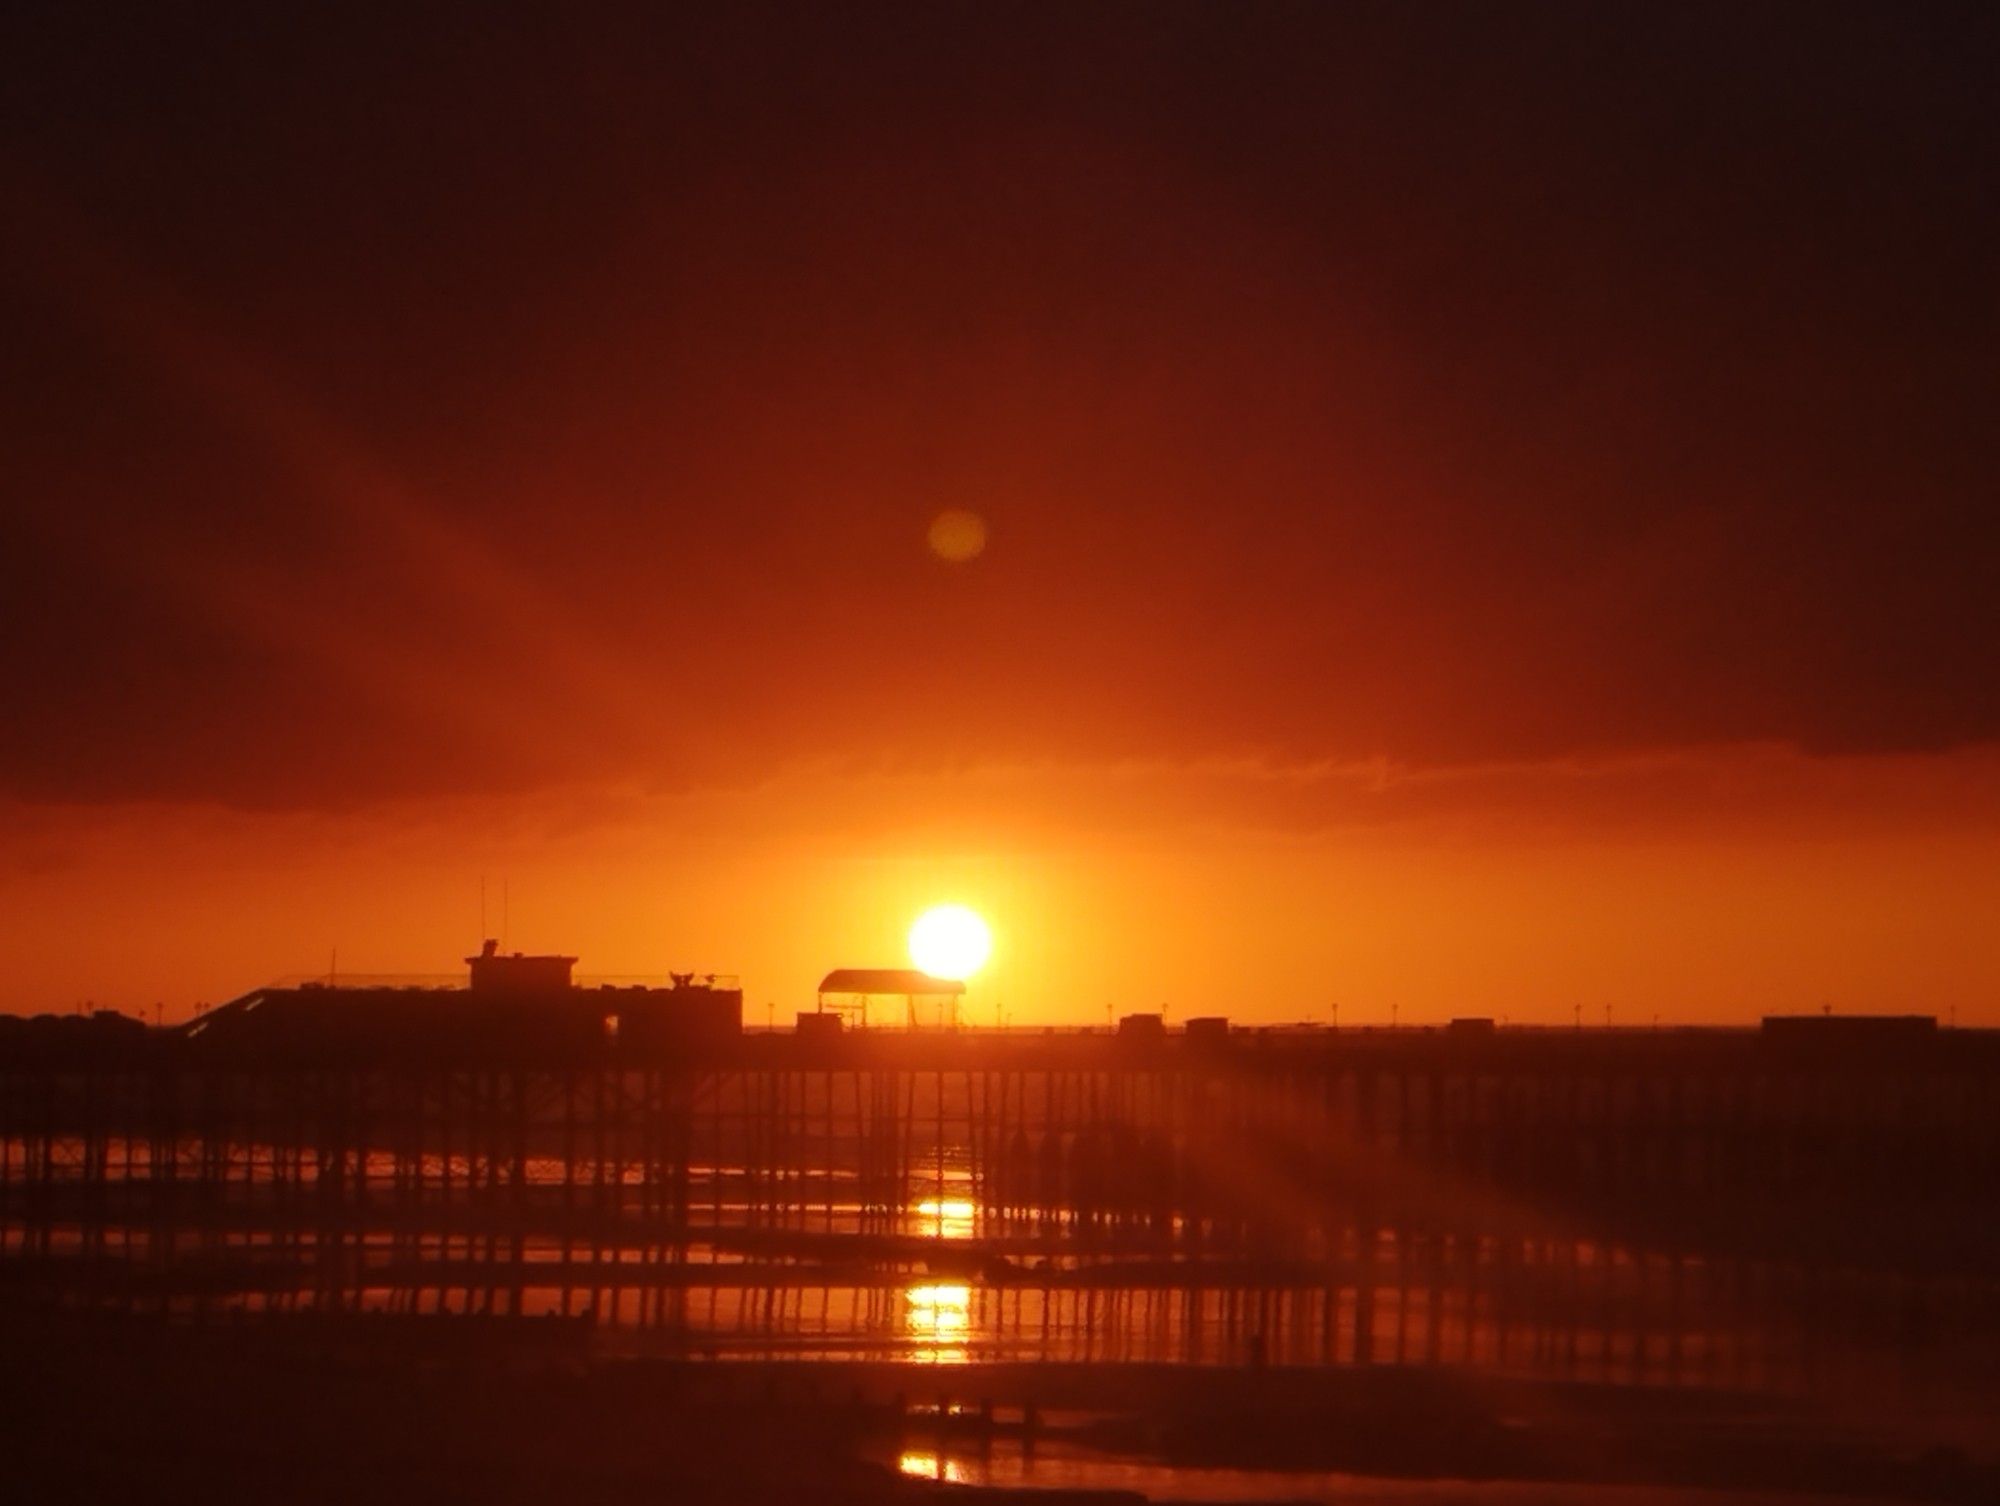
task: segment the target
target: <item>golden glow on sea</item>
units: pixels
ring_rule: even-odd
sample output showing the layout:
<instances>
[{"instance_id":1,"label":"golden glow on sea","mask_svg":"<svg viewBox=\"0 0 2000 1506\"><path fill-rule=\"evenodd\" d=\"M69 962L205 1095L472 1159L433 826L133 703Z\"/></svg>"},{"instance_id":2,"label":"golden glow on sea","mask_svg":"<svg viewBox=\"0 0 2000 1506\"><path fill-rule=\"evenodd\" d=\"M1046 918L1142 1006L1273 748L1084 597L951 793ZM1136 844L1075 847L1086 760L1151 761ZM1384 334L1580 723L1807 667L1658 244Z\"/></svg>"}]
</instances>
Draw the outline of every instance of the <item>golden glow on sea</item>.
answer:
<instances>
[{"instance_id":1,"label":"golden glow on sea","mask_svg":"<svg viewBox=\"0 0 2000 1506\"><path fill-rule=\"evenodd\" d=\"M914 1358L932 1363L963 1364L968 1357L965 1345L970 1329L971 1288L967 1284L928 1283L907 1288L905 1295L907 1331L915 1342Z\"/></svg>"},{"instance_id":2,"label":"golden glow on sea","mask_svg":"<svg viewBox=\"0 0 2000 1506\"><path fill-rule=\"evenodd\" d=\"M964 1468L958 1461L947 1458L941 1461L938 1453L923 1451L905 1451L898 1458L898 1469L901 1474L917 1478L938 1479L953 1483L964 1483L966 1478Z\"/></svg>"},{"instance_id":3,"label":"golden glow on sea","mask_svg":"<svg viewBox=\"0 0 2000 1506\"><path fill-rule=\"evenodd\" d=\"M913 1210L921 1221L921 1232L944 1238L970 1238L974 1231L975 1205L970 1199L954 1198L932 1198L917 1203Z\"/></svg>"}]
</instances>

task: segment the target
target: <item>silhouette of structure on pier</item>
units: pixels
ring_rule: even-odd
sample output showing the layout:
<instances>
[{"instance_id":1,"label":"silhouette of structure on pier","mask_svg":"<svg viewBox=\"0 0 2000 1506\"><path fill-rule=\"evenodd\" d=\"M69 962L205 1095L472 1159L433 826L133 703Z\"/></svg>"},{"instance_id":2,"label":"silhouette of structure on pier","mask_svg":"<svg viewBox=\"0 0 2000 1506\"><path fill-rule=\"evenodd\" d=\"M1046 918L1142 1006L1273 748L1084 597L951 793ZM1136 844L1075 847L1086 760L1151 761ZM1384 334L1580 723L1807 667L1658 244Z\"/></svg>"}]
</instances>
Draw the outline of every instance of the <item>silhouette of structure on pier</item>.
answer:
<instances>
[{"instance_id":1,"label":"silhouette of structure on pier","mask_svg":"<svg viewBox=\"0 0 2000 1506\"><path fill-rule=\"evenodd\" d=\"M841 968L829 972L817 986L817 1013L834 1015L833 1022L816 1021L803 1029L836 1030L846 1023L862 1029L870 1024L868 1009L871 1000L884 998L901 1000L905 1010L904 1023L913 1030L927 1024L957 1029L959 1004L965 991L964 981L938 978L915 969ZM924 1020L922 1011L928 1006L932 1019Z\"/></svg>"}]
</instances>

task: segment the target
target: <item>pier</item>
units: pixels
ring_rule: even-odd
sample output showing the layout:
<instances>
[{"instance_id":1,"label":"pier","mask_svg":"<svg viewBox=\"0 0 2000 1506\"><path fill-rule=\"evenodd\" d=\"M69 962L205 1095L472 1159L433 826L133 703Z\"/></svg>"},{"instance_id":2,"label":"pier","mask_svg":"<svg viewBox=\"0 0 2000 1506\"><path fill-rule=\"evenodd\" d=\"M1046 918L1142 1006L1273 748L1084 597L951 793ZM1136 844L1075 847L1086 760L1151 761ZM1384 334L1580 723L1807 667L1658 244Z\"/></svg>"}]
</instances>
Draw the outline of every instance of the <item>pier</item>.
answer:
<instances>
[{"instance_id":1,"label":"pier","mask_svg":"<svg viewBox=\"0 0 2000 1506\"><path fill-rule=\"evenodd\" d=\"M1482 1021L1392 1030L1166 1028L1150 1017L1101 1031L735 1029L728 989L678 978L671 990L567 989L565 1011L497 1013L481 1028L430 1029L441 1013L484 1008L478 991L267 989L176 1032L111 1020L13 1022L0 1038L0 1278L9 1301L223 1319L263 1312L462 1314L572 1320L604 1343L685 1356L1280 1366L1440 1365L1553 1379L1786 1390L1993 1388L2000 1235L2000 1033L1937 1030L1929 1020L1777 1019L1758 1029L1504 1029ZM346 1028L368 1018L397 1018L398 1031Z\"/></svg>"}]
</instances>

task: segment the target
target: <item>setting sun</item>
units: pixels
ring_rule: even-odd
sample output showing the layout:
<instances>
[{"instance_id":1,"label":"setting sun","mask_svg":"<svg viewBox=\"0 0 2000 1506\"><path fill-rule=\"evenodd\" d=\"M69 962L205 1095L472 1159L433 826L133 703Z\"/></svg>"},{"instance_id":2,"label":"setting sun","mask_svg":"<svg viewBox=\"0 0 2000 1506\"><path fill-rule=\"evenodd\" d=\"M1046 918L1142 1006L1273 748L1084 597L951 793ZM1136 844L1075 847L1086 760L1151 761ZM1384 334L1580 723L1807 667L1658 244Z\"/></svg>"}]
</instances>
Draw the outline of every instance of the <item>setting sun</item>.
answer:
<instances>
[{"instance_id":1,"label":"setting sun","mask_svg":"<svg viewBox=\"0 0 2000 1506\"><path fill-rule=\"evenodd\" d=\"M975 974L991 955L991 931L978 914L963 905L945 904L927 909L914 923L907 938L910 958L920 970L934 977L962 981Z\"/></svg>"}]
</instances>

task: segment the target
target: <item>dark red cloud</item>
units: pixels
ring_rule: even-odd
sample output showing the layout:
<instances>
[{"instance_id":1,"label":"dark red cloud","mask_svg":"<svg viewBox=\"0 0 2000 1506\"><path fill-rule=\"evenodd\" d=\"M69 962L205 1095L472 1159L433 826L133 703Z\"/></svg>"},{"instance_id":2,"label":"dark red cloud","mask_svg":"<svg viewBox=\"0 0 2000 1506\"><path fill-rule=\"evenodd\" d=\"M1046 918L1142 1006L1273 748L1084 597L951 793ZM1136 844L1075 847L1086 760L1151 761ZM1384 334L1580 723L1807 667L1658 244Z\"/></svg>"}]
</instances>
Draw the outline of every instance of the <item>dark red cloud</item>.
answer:
<instances>
[{"instance_id":1,"label":"dark red cloud","mask_svg":"<svg viewBox=\"0 0 2000 1506\"><path fill-rule=\"evenodd\" d=\"M678 784L819 753L924 768L988 758L1283 756L1459 763L1748 738L1854 752L1930 748L2000 736L1992 635L1994 24L1977 8L1365 9L1144 6L507 28L430 19L11 20L3 40L11 236L0 281L9 500L0 530L0 681L10 709L0 783L27 797L187 796L302 804L601 777ZM978 561L946 567L924 552L926 522L945 506L983 513L992 539Z\"/></svg>"}]
</instances>

